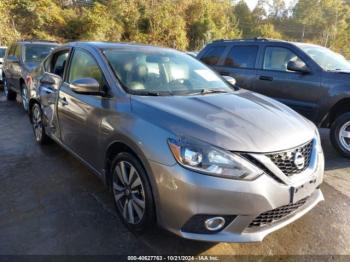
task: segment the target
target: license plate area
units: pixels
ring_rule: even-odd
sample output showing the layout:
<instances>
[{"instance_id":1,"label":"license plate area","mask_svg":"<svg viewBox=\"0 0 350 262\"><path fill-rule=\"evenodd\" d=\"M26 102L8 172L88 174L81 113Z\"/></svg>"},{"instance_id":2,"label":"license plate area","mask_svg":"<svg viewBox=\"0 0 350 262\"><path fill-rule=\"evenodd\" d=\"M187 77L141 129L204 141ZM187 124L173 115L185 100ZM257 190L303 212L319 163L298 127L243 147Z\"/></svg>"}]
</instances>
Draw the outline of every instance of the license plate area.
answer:
<instances>
[{"instance_id":1,"label":"license plate area","mask_svg":"<svg viewBox=\"0 0 350 262\"><path fill-rule=\"evenodd\" d=\"M301 185L296 187L291 187L290 189L291 193L290 195L291 197L290 202L292 203L296 203L301 200L309 196L313 193L317 186L317 179L313 179Z\"/></svg>"}]
</instances>

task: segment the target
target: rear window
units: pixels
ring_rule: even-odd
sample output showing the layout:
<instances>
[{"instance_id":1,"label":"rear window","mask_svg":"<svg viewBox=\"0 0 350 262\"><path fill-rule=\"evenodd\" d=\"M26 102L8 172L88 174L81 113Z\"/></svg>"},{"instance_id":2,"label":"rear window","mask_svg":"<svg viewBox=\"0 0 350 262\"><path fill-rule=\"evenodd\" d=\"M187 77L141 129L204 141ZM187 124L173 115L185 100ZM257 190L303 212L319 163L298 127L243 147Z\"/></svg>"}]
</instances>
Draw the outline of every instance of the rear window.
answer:
<instances>
[{"instance_id":1,"label":"rear window","mask_svg":"<svg viewBox=\"0 0 350 262\"><path fill-rule=\"evenodd\" d=\"M258 50L258 46L233 46L225 60L225 66L233 67L238 68L254 68L257 56Z\"/></svg>"},{"instance_id":2,"label":"rear window","mask_svg":"<svg viewBox=\"0 0 350 262\"><path fill-rule=\"evenodd\" d=\"M24 62L29 63L39 63L57 46L55 45L44 45L32 44L28 44L30 45L26 45L24 58Z\"/></svg>"},{"instance_id":3,"label":"rear window","mask_svg":"<svg viewBox=\"0 0 350 262\"><path fill-rule=\"evenodd\" d=\"M213 46L215 47L211 47L208 52L207 51L201 59L201 61L208 65L217 65L220 59L224 52L226 47L224 46Z\"/></svg>"}]
</instances>

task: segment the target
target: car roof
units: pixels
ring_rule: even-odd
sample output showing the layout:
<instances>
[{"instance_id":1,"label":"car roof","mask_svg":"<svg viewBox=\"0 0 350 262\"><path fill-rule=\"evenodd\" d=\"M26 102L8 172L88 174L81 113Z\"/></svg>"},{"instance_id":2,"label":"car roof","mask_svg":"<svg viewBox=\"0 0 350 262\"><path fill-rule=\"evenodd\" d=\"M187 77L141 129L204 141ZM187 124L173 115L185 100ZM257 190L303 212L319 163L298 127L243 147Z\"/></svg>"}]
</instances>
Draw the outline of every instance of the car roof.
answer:
<instances>
[{"instance_id":1,"label":"car roof","mask_svg":"<svg viewBox=\"0 0 350 262\"><path fill-rule=\"evenodd\" d=\"M54 41L37 40L19 40L21 41L17 41L16 43L23 44L32 44L49 45L57 45L58 47L59 43Z\"/></svg>"},{"instance_id":2,"label":"car roof","mask_svg":"<svg viewBox=\"0 0 350 262\"><path fill-rule=\"evenodd\" d=\"M284 40L267 38L255 37L257 38L245 39L222 39L214 40L211 44L230 43L267 43L265 42L272 43L286 43L293 44L293 42L289 42Z\"/></svg>"},{"instance_id":3,"label":"car roof","mask_svg":"<svg viewBox=\"0 0 350 262\"><path fill-rule=\"evenodd\" d=\"M170 48L165 47L161 47L143 44L136 43L122 42L99 42L89 41L87 42L81 41L77 42L71 42L64 45L64 46L81 47L90 47L98 49L102 49L117 48L130 47L143 49L167 50L175 50Z\"/></svg>"}]
</instances>

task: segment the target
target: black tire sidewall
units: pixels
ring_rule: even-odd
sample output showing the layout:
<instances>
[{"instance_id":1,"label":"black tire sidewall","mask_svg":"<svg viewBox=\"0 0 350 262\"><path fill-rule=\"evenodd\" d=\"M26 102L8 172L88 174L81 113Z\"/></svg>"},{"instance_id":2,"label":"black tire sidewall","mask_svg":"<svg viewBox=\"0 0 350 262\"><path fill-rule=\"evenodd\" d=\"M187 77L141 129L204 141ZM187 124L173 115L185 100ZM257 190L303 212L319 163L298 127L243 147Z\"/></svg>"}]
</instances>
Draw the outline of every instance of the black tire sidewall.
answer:
<instances>
[{"instance_id":1,"label":"black tire sidewall","mask_svg":"<svg viewBox=\"0 0 350 262\"><path fill-rule=\"evenodd\" d=\"M339 139L339 133L341 128L345 123L350 121L350 111L349 113L345 113L336 118L331 127L330 134L330 136L331 142L338 152L342 155L348 158L350 158L350 151L346 150L341 144L340 140Z\"/></svg>"},{"instance_id":2,"label":"black tire sidewall","mask_svg":"<svg viewBox=\"0 0 350 262\"><path fill-rule=\"evenodd\" d=\"M113 196L113 200L115 205L116 211L119 217L122 221L125 226L131 231L137 233L142 233L152 228L155 223L155 210L153 196L152 191L147 174L146 174L145 170L139 160L133 155L127 152L123 152L116 155L112 162L110 171L111 177L111 188ZM141 221L136 225L128 223L123 216L119 210L116 202L114 197L113 184L114 178L116 174L115 169L116 165L121 161L126 161L132 164L135 168L140 176L143 185L145 196L146 206L144 215Z\"/></svg>"},{"instance_id":3,"label":"black tire sidewall","mask_svg":"<svg viewBox=\"0 0 350 262\"><path fill-rule=\"evenodd\" d=\"M38 108L41 115L42 127L42 131L41 140L39 141L37 140L33 124L33 120L31 119L32 125L33 132L35 140L38 144L42 144L42 145L46 144L49 140L49 138L46 134L45 129L43 122L43 116L42 111L39 104L37 103L36 103L30 108L31 112L31 115L30 113L31 118L33 117L34 110L36 107Z\"/></svg>"},{"instance_id":4,"label":"black tire sidewall","mask_svg":"<svg viewBox=\"0 0 350 262\"><path fill-rule=\"evenodd\" d=\"M28 101L29 91L27 87L23 82L21 85L21 91L20 89L21 95L21 99L23 99L23 90L26 89L27 93L27 104L28 102L27 107L27 109L24 107L23 102L22 100L22 106L25 111L29 111L29 105Z\"/></svg>"}]
</instances>

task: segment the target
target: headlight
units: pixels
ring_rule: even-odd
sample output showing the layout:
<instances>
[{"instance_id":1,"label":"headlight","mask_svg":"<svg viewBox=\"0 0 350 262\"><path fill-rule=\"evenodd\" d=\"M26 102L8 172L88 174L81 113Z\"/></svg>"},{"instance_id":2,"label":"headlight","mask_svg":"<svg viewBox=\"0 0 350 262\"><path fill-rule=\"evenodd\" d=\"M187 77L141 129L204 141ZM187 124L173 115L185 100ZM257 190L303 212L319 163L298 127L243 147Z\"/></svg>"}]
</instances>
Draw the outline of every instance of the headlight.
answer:
<instances>
[{"instance_id":1,"label":"headlight","mask_svg":"<svg viewBox=\"0 0 350 262\"><path fill-rule=\"evenodd\" d=\"M261 175L263 171L245 159L237 155L212 146L198 141L183 139L169 139L168 143L171 151L178 163L187 168L204 174L228 178L235 179L252 180Z\"/></svg>"}]
</instances>

